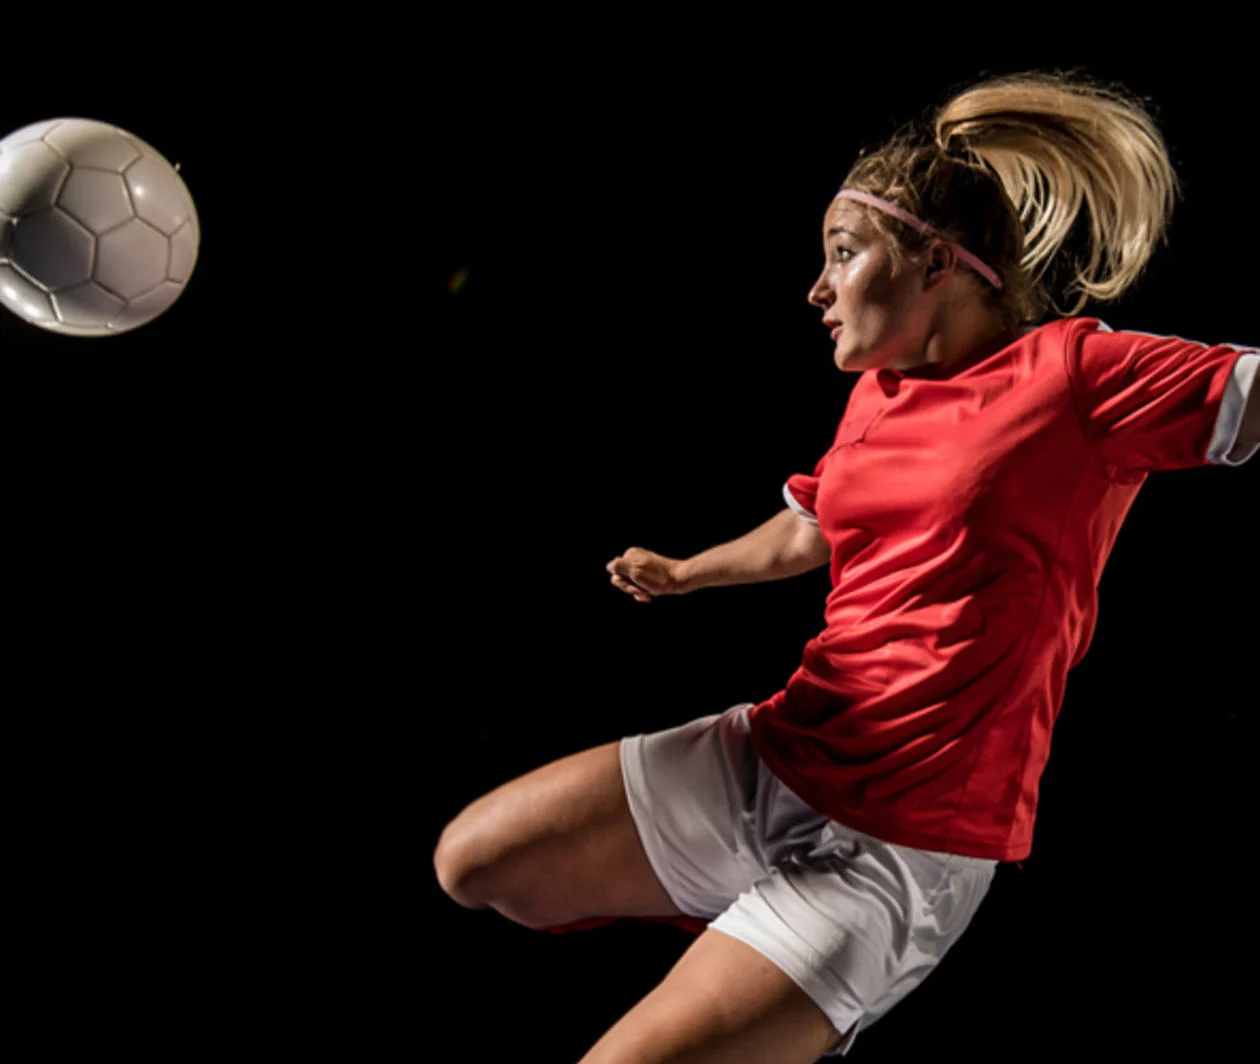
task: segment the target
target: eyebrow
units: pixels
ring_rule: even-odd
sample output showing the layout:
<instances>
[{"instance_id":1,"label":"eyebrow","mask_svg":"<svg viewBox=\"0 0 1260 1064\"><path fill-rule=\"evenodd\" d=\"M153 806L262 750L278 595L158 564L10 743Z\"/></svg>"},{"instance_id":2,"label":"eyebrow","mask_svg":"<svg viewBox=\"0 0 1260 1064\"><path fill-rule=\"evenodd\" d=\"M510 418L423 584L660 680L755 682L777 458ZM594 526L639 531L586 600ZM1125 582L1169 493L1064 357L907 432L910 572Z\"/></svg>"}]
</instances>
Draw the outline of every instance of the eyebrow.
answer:
<instances>
[{"instance_id":1,"label":"eyebrow","mask_svg":"<svg viewBox=\"0 0 1260 1064\"><path fill-rule=\"evenodd\" d=\"M827 231L826 237L829 237L838 233L845 233L857 239L861 239L857 233L842 227L834 227Z\"/></svg>"}]
</instances>

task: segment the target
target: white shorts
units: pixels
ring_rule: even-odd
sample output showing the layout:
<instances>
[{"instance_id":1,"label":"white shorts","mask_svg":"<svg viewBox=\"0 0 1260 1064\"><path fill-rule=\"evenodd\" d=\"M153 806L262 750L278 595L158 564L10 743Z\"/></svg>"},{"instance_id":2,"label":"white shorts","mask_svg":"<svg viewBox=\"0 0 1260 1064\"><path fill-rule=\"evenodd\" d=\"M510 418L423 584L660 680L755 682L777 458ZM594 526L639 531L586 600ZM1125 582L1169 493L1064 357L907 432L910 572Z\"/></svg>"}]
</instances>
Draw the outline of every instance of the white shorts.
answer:
<instances>
[{"instance_id":1,"label":"white shorts","mask_svg":"<svg viewBox=\"0 0 1260 1064\"><path fill-rule=\"evenodd\" d=\"M997 861L895 846L849 828L812 810L762 763L749 738L748 703L665 730L621 739L620 758L629 806L649 861L667 893L683 913L710 920L708 927L743 941L784 971L817 1004L843 1038L827 1056L846 1055L860 1029L876 1021L921 982L967 926L993 880Z\"/></svg>"}]
</instances>

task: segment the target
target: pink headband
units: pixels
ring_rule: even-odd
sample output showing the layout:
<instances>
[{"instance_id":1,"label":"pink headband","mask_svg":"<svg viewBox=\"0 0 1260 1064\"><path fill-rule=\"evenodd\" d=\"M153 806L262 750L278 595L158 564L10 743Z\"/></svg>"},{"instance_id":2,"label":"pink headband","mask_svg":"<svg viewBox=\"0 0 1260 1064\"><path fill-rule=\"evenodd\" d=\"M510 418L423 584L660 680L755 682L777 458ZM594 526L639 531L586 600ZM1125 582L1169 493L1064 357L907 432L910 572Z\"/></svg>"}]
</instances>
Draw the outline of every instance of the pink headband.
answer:
<instances>
[{"instance_id":1,"label":"pink headband","mask_svg":"<svg viewBox=\"0 0 1260 1064\"><path fill-rule=\"evenodd\" d=\"M850 189L842 189L835 198L840 199L849 199L866 204L892 216L926 234L935 234L937 230L900 207L888 201L858 190ZM1002 290L1003 284L996 272L972 254L959 245L952 244L960 258L986 279L998 290Z\"/></svg>"}]
</instances>

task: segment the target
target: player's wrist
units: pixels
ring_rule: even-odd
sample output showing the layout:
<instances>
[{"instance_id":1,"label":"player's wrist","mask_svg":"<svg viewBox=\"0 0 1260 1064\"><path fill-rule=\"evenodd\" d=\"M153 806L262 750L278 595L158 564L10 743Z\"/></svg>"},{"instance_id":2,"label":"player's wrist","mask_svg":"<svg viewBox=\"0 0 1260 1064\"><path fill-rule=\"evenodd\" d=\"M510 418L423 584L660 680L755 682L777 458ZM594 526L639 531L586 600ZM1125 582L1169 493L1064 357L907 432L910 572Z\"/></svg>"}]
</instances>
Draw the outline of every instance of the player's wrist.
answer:
<instances>
[{"instance_id":1,"label":"player's wrist","mask_svg":"<svg viewBox=\"0 0 1260 1064\"><path fill-rule=\"evenodd\" d=\"M695 558L689 558L673 561L670 566L670 577L676 594L684 594L697 589L703 585L699 583L699 576L693 563Z\"/></svg>"}]
</instances>

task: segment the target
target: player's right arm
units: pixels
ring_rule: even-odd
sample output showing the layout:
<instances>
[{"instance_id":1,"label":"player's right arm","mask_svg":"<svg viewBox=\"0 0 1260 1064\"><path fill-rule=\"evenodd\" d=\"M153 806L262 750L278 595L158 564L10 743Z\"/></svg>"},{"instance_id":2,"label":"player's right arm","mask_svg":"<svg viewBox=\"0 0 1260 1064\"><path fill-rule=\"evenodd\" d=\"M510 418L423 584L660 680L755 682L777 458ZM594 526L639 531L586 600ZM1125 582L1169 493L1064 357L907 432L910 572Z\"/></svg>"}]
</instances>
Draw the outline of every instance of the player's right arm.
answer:
<instances>
[{"instance_id":1,"label":"player's right arm","mask_svg":"<svg viewBox=\"0 0 1260 1064\"><path fill-rule=\"evenodd\" d=\"M791 509L784 509L757 528L737 539L714 547L686 559L672 559L635 546L606 565L612 584L643 603L663 594L683 594L702 588L779 580L821 567L830 561L830 547L817 526L804 520Z\"/></svg>"}]
</instances>

